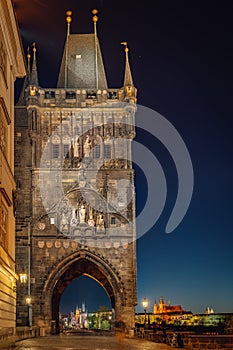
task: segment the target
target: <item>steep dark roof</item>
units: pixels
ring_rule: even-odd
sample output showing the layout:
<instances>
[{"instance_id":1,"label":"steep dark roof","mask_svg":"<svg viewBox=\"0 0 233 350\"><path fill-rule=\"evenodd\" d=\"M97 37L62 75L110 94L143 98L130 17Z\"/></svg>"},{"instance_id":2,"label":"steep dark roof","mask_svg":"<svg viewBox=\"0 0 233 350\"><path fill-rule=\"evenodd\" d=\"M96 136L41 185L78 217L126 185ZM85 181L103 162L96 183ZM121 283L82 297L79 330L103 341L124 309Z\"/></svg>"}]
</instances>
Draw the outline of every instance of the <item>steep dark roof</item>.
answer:
<instances>
[{"instance_id":1,"label":"steep dark roof","mask_svg":"<svg viewBox=\"0 0 233 350\"><path fill-rule=\"evenodd\" d=\"M93 89L99 88L100 89L107 89L107 83L106 78L99 42L97 36L94 34L69 34L67 38L65 46L57 85L58 88L70 88ZM66 70L66 65L67 67L67 73Z\"/></svg>"}]
</instances>

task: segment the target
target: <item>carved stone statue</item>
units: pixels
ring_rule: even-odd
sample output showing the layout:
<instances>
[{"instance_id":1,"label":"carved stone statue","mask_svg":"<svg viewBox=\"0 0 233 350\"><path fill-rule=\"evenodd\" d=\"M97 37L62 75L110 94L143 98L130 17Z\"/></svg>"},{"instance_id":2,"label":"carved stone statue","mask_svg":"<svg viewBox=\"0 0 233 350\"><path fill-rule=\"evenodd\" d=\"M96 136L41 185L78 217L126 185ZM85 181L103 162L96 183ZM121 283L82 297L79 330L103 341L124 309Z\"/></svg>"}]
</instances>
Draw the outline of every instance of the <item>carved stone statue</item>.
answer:
<instances>
[{"instance_id":1,"label":"carved stone statue","mask_svg":"<svg viewBox=\"0 0 233 350\"><path fill-rule=\"evenodd\" d=\"M80 152L79 148L80 146L78 137L76 141L74 144L74 157L75 157L79 158L80 156Z\"/></svg>"},{"instance_id":2,"label":"carved stone statue","mask_svg":"<svg viewBox=\"0 0 233 350\"><path fill-rule=\"evenodd\" d=\"M64 212L63 211L60 223L60 231L63 232L68 232L68 221L66 217Z\"/></svg>"},{"instance_id":3,"label":"carved stone statue","mask_svg":"<svg viewBox=\"0 0 233 350\"><path fill-rule=\"evenodd\" d=\"M96 222L97 228L97 230L103 230L104 228L104 221L103 214L99 213L97 216Z\"/></svg>"},{"instance_id":4,"label":"carved stone statue","mask_svg":"<svg viewBox=\"0 0 233 350\"><path fill-rule=\"evenodd\" d=\"M82 204L80 208L79 209L79 217L80 223L85 223L86 211L86 209L84 205Z\"/></svg>"},{"instance_id":5,"label":"carved stone statue","mask_svg":"<svg viewBox=\"0 0 233 350\"><path fill-rule=\"evenodd\" d=\"M92 208L90 208L89 213L88 225L92 227L95 225L95 222L93 218L93 213Z\"/></svg>"},{"instance_id":6,"label":"carved stone statue","mask_svg":"<svg viewBox=\"0 0 233 350\"><path fill-rule=\"evenodd\" d=\"M91 142L90 137L91 136L87 135L84 143L84 155L85 157L89 157L91 149Z\"/></svg>"},{"instance_id":7,"label":"carved stone statue","mask_svg":"<svg viewBox=\"0 0 233 350\"><path fill-rule=\"evenodd\" d=\"M73 208L71 221L70 222L70 226L74 227L78 225L78 220L76 216L76 212L75 208Z\"/></svg>"}]
</instances>

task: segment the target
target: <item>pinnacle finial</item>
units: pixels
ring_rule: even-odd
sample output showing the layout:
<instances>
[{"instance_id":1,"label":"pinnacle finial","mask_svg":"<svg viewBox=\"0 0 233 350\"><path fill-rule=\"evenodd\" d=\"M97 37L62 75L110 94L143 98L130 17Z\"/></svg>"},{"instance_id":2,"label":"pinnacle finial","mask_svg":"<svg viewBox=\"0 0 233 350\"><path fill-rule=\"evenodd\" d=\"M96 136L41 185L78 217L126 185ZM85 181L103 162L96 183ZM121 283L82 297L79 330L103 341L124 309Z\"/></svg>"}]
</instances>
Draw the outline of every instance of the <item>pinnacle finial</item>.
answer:
<instances>
[{"instance_id":1,"label":"pinnacle finial","mask_svg":"<svg viewBox=\"0 0 233 350\"><path fill-rule=\"evenodd\" d=\"M34 42L32 43L33 51L33 58L31 74L30 79L30 84L34 86L38 86L39 85L38 82L37 64L36 61L36 51L37 51L36 47L36 43Z\"/></svg>"},{"instance_id":2,"label":"pinnacle finial","mask_svg":"<svg viewBox=\"0 0 233 350\"><path fill-rule=\"evenodd\" d=\"M30 49L28 45L27 52L27 56L28 64L28 68L27 66L29 73L30 71L30 60L31 56L30 53Z\"/></svg>"},{"instance_id":3,"label":"pinnacle finial","mask_svg":"<svg viewBox=\"0 0 233 350\"><path fill-rule=\"evenodd\" d=\"M69 36L70 32L70 24L72 21L71 14L72 16L72 12L73 11L69 10L66 12L67 18L66 16L67 28L67 33Z\"/></svg>"},{"instance_id":4,"label":"pinnacle finial","mask_svg":"<svg viewBox=\"0 0 233 350\"><path fill-rule=\"evenodd\" d=\"M27 52L27 57L29 60L31 56L30 53L30 49L28 45Z\"/></svg>"},{"instance_id":5,"label":"pinnacle finial","mask_svg":"<svg viewBox=\"0 0 233 350\"><path fill-rule=\"evenodd\" d=\"M129 51L128 44L126 41L120 43L125 46L125 52L127 53Z\"/></svg>"},{"instance_id":6,"label":"pinnacle finial","mask_svg":"<svg viewBox=\"0 0 233 350\"><path fill-rule=\"evenodd\" d=\"M92 12L92 13L94 16L93 15L92 19L95 24L98 20L98 18L97 13L98 15L98 10L97 9L93 9Z\"/></svg>"},{"instance_id":7,"label":"pinnacle finial","mask_svg":"<svg viewBox=\"0 0 233 350\"><path fill-rule=\"evenodd\" d=\"M33 45L33 51L35 57L36 51L36 42L33 42L32 47Z\"/></svg>"},{"instance_id":8,"label":"pinnacle finial","mask_svg":"<svg viewBox=\"0 0 233 350\"><path fill-rule=\"evenodd\" d=\"M66 16L66 21L67 23L71 23L72 19L71 17L72 13L73 12L69 10L66 12L67 18Z\"/></svg>"},{"instance_id":9,"label":"pinnacle finial","mask_svg":"<svg viewBox=\"0 0 233 350\"><path fill-rule=\"evenodd\" d=\"M98 15L97 17L98 11L97 9L93 9L92 12L93 16L92 18L94 25L94 34L97 35L97 29L96 26L97 28Z\"/></svg>"}]
</instances>

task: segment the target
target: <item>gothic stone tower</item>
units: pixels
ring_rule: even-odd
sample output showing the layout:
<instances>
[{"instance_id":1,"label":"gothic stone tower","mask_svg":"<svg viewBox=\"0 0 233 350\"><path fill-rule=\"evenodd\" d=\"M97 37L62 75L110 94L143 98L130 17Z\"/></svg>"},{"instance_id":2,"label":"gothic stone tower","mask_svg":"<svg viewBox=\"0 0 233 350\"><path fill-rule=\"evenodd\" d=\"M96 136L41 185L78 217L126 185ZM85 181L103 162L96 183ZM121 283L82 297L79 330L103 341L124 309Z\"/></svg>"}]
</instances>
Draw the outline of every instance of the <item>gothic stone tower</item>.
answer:
<instances>
[{"instance_id":1,"label":"gothic stone tower","mask_svg":"<svg viewBox=\"0 0 233 350\"><path fill-rule=\"evenodd\" d=\"M32 68L30 70L30 56L28 52L28 73L18 102L15 108L16 117L15 144L15 173L18 192L16 253L17 273L26 272L28 277L27 284L18 284L17 315L18 325L37 325L50 331L51 322L59 329L59 307L60 299L65 289L75 278L86 275L96 280L106 291L110 299L114 317L121 316L129 328L134 328L134 308L137 302L136 289L136 261L134 171L132 167L131 142L135 136L134 119L136 108L136 89L133 83L129 63L127 42L125 46L125 73L123 87L114 89L108 89L96 28L93 34L70 34L70 13L67 14L68 31L58 81L57 88L44 89L39 86L36 59L36 49L34 44ZM95 13L93 20L96 26L97 17ZM28 306L24 301L29 295Z\"/></svg>"}]
</instances>

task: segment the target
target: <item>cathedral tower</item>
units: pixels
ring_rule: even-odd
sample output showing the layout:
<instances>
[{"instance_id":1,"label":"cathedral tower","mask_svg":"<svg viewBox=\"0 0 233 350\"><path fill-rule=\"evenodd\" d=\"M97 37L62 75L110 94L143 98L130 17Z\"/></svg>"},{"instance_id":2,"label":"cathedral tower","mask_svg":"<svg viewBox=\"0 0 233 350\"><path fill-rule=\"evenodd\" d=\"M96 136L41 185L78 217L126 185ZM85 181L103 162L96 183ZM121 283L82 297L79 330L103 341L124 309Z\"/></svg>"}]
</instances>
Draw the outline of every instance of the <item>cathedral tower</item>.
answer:
<instances>
[{"instance_id":1,"label":"cathedral tower","mask_svg":"<svg viewBox=\"0 0 233 350\"><path fill-rule=\"evenodd\" d=\"M27 283L18 287L17 313L18 325L34 324L45 328L49 333L51 323L56 322L56 328L59 332L59 307L60 299L66 287L77 277L87 275L100 283L110 298L114 317L121 316L129 328L134 328L134 308L137 302L136 289L136 249L134 171L132 166L131 143L135 135L134 120L136 108L136 93L130 69L127 42L122 43L125 49L125 71L123 87L113 89L108 87L99 43L96 30L97 10L93 10L94 34L70 34L71 11L67 11L67 36L58 81L56 88L46 89L39 86L36 62L36 45L33 46L33 63L28 53L28 73L18 102L15 108L16 117L15 144L15 174L18 186L17 233L16 249L17 273L26 272L28 277Z\"/></svg>"}]
</instances>

